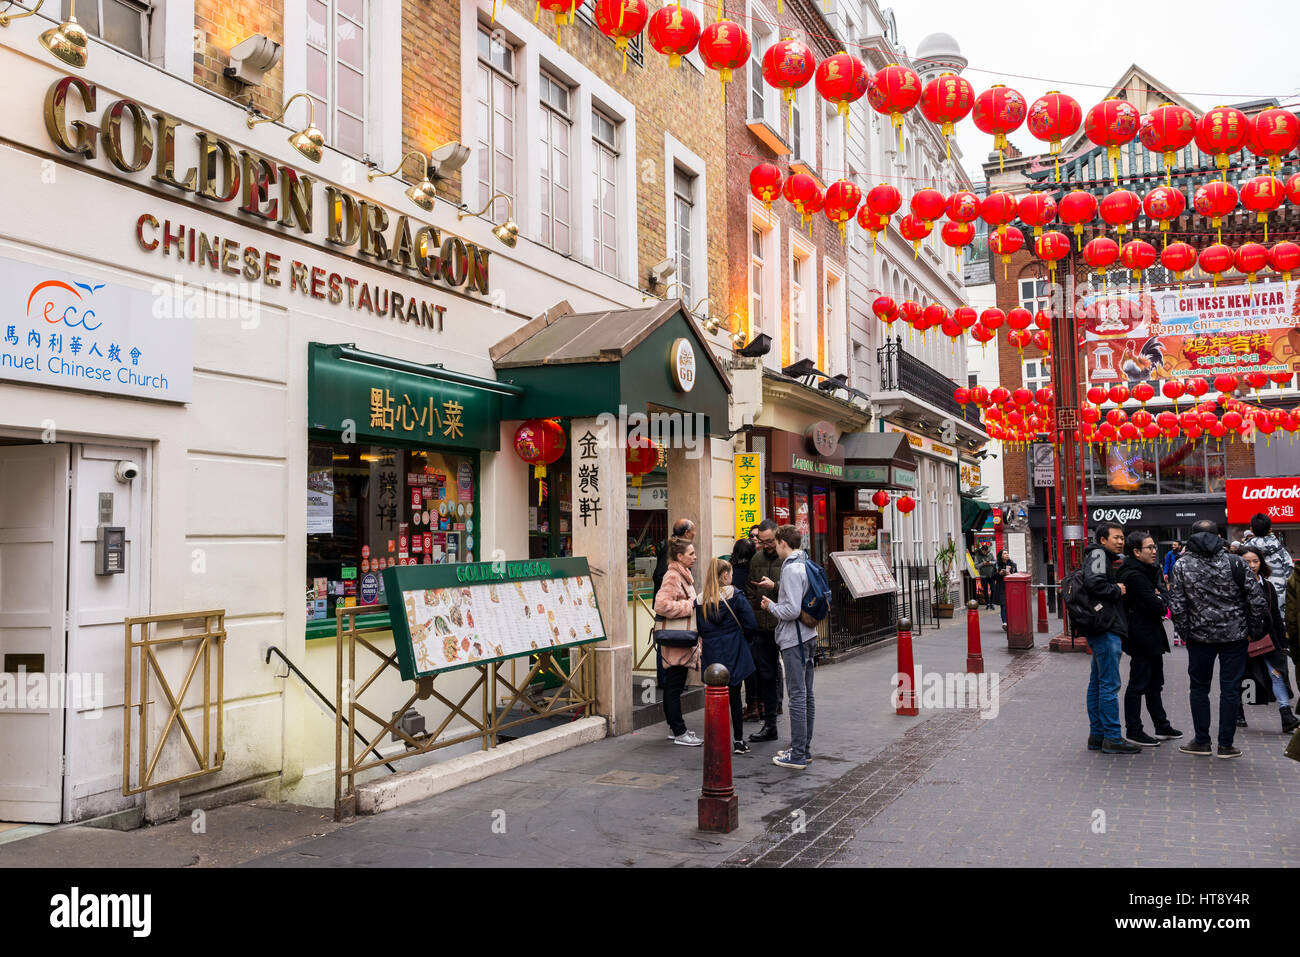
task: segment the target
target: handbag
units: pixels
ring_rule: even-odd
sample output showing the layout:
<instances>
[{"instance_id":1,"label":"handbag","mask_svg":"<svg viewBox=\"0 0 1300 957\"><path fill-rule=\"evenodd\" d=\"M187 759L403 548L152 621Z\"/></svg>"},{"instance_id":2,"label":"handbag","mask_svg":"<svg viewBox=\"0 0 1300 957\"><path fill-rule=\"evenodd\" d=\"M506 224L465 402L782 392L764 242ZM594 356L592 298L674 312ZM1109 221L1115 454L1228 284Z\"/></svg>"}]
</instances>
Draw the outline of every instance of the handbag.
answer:
<instances>
[{"instance_id":1,"label":"handbag","mask_svg":"<svg viewBox=\"0 0 1300 957\"><path fill-rule=\"evenodd\" d=\"M1275 646L1270 636L1266 634L1261 637L1253 640L1247 645L1247 655L1251 658L1270 653L1274 650Z\"/></svg>"},{"instance_id":2,"label":"handbag","mask_svg":"<svg viewBox=\"0 0 1300 957\"><path fill-rule=\"evenodd\" d=\"M699 639L696 623L695 605L692 605L692 610L687 618L669 619L657 615L654 620L655 627L652 633L652 639L657 645L673 648L690 648L695 646Z\"/></svg>"}]
</instances>

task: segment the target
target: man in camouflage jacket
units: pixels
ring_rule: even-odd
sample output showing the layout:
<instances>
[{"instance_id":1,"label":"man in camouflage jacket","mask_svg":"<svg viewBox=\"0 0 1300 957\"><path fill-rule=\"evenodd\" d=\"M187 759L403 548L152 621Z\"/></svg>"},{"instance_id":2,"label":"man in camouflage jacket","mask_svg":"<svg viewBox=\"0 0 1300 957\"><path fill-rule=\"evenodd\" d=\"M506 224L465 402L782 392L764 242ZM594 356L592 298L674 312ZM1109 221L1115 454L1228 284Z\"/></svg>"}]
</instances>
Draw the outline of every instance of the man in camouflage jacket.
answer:
<instances>
[{"instance_id":1,"label":"man in camouflage jacket","mask_svg":"<svg viewBox=\"0 0 1300 957\"><path fill-rule=\"evenodd\" d=\"M1175 628L1188 646L1189 697L1195 731L1194 741L1179 750L1204 757L1211 754L1209 689L1216 657L1220 664L1219 757L1236 757L1241 752L1232 745L1240 706L1240 685L1247 659L1247 645L1252 636L1249 621L1267 621L1269 598L1255 576L1249 573L1242 558L1230 555L1213 522L1196 522L1184 553L1174 566L1170 576L1171 610Z\"/></svg>"}]
</instances>

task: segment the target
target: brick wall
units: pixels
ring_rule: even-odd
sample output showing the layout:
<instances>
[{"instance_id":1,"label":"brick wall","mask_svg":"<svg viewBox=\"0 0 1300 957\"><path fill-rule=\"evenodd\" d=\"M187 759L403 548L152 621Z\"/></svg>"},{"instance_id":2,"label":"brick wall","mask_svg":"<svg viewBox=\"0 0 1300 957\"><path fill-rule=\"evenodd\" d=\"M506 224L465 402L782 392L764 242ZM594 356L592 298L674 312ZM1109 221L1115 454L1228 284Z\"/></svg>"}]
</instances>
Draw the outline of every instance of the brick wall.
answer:
<instances>
[{"instance_id":1,"label":"brick wall","mask_svg":"<svg viewBox=\"0 0 1300 957\"><path fill-rule=\"evenodd\" d=\"M194 55L194 83L245 104L250 103L262 112L270 114L278 113L283 104L283 60L266 74L260 86L247 86L223 76L223 71L229 64L229 49L249 36L260 33L281 44L285 35L282 0L242 0L235 4L222 3L218 0L195 0L195 28L198 34Z\"/></svg>"},{"instance_id":2,"label":"brick wall","mask_svg":"<svg viewBox=\"0 0 1300 957\"><path fill-rule=\"evenodd\" d=\"M1023 278L1041 278L1044 274L1043 267L1031 253L1023 249L1010 257L1005 269L1000 256L992 255L991 269L995 282L997 308L1007 312L1019 306L1019 280ZM1006 323L998 331L997 341L999 381L995 383L979 383L990 389L1000 385L1012 391L1023 385L1023 360L1042 357L1042 351L1031 345L1020 353L1006 341ZM1004 495L1009 499L1013 493L1026 501L1032 494L1028 469L1028 453L1021 449L1010 449L1003 445L1003 463Z\"/></svg>"},{"instance_id":3,"label":"brick wall","mask_svg":"<svg viewBox=\"0 0 1300 957\"><path fill-rule=\"evenodd\" d=\"M460 139L461 110L460 0L404 0L402 12L402 153L414 150L427 154L443 144ZM461 201L461 172L476 169L477 157L472 157L465 167L439 183L439 194L454 202Z\"/></svg>"}]
</instances>

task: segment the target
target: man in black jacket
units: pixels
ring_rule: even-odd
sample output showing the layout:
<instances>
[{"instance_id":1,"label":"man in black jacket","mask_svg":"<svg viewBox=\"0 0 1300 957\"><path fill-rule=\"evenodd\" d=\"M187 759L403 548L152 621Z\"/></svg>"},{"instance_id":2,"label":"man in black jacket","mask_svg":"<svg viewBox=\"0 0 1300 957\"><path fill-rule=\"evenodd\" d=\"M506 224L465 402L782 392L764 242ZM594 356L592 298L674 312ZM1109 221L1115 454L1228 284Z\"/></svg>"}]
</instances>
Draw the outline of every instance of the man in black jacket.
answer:
<instances>
[{"instance_id":1,"label":"man in black jacket","mask_svg":"<svg viewBox=\"0 0 1300 957\"><path fill-rule=\"evenodd\" d=\"M757 551L751 560L745 594L754 611L758 628L752 651L758 675L763 714L763 727L748 738L752 743L777 740L777 713L781 698L780 675L780 654L775 637L777 621L774 615L763 607L762 600L766 597L775 601L778 597L782 562L777 550L777 523L769 518L757 526Z\"/></svg>"},{"instance_id":2,"label":"man in black jacket","mask_svg":"<svg viewBox=\"0 0 1300 957\"><path fill-rule=\"evenodd\" d=\"M1171 650L1163 623L1169 607L1169 594L1158 563L1158 547L1153 537L1145 530L1128 533L1125 542L1125 557L1117 572L1118 583L1125 586L1125 605L1128 621L1127 634L1122 643L1123 651L1130 656L1129 680L1124 695L1124 717L1128 740L1145 747L1158 747L1162 740L1173 740L1182 736L1182 732L1172 727L1162 703L1161 692L1164 681L1162 656ZM1141 709L1144 697L1153 723L1154 737L1143 731Z\"/></svg>"},{"instance_id":3,"label":"man in black jacket","mask_svg":"<svg viewBox=\"0 0 1300 957\"><path fill-rule=\"evenodd\" d=\"M1212 521L1195 522L1184 554L1174 566L1170 576L1171 608L1176 630L1188 645L1189 695L1195 734L1193 741L1178 748L1182 752L1199 756L1211 755L1209 687L1217 657L1220 671L1220 701L1217 757L1234 758L1242 753L1233 744L1240 707L1240 686L1247 660L1247 646L1252 635L1249 621L1264 622L1268 609L1264 590L1241 558L1229 554Z\"/></svg>"},{"instance_id":4,"label":"man in black jacket","mask_svg":"<svg viewBox=\"0 0 1300 957\"><path fill-rule=\"evenodd\" d=\"M1119 719L1120 662L1123 641L1127 633L1127 616L1123 601L1127 586L1117 583L1115 565L1124 548L1125 537L1121 525L1103 522L1096 530L1097 541L1088 547L1083 556L1083 585L1098 622L1086 638L1092 653L1090 675L1086 696L1086 704L1090 728L1087 748L1113 754L1131 754L1141 752L1141 747L1124 739Z\"/></svg>"}]
</instances>

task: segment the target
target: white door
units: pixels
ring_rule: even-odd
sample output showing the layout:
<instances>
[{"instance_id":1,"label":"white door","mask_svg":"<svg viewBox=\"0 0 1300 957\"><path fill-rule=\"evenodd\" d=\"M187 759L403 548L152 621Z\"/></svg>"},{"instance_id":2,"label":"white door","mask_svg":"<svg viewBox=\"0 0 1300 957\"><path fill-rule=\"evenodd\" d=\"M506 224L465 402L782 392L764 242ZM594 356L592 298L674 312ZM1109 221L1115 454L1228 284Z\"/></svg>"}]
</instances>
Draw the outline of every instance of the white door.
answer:
<instances>
[{"instance_id":1,"label":"white door","mask_svg":"<svg viewBox=\"0 0 1300 957\"><path fill-rule=\"evenodd\" d=\"M61 821L64 715L61 697L64 669L68 543L69 453L67 445L41 444L0 448L0 669L0 795L0 820L49 823ZM18 667L26 668L19 690Z\"/></svg>"}]
</instances>

